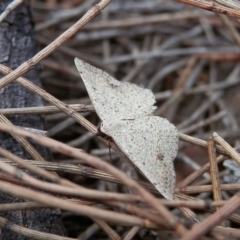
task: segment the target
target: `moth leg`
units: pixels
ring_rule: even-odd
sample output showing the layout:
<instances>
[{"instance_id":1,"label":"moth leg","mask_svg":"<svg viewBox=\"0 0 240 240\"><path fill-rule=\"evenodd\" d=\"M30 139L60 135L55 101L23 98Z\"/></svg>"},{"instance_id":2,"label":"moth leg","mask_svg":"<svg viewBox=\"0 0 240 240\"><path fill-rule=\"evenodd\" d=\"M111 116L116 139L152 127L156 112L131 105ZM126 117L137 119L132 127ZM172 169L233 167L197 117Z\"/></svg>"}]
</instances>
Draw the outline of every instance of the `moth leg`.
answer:
<instances>
[{"instance_id":1,"label":"moth leg","mask_svg":"<svg viewBox=\"0 0 240 240\"><path fill-rule=\"evenodd\" d=\"M114 142L113 141L112 137L109 136L103 132L102 132L100 127L98 127L97 130L96 136L99 137L101 137L107 140L108 143L109 155L112 162L111 148L111 146L110 142Z\"/></svg>"},{"instance_id":2,"label":"moth leg","mask_svg":"<svg viewBox=\"0 0 240 240\"><path fill-rule=\"evenodd\" d=\"M113 141L112 137L108 136L108 135L101 131L101 127L97 127L97 131L96 135L97 137L101 137L108 141L109 143L110 146L110 142L114 142Z\"/></svg>"},{"instance_id":3,"label":"moth leg","mask_svg":"<svg viewBox=\"0 0 240 240\"><path fill-rule=\"evenodd\" d=\"M103 132L102 132L100 127L97 127L97 131L96 136L99 137L103 137L104 138L108 136L109 135L107 135Z\"/></svg>"}]
</instances>

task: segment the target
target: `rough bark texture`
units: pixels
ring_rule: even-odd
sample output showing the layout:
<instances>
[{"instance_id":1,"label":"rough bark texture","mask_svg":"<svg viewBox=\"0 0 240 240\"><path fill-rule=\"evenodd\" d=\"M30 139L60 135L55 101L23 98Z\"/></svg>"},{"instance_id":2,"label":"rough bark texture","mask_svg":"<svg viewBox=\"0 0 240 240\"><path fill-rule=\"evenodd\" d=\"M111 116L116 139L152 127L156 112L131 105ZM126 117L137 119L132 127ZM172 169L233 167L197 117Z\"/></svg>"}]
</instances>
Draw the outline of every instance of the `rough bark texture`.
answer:
<instances>
[{"instance_id":1,"label":"rough bark texture","mask_svg":"<svg viewBox=\"0 0 240 240\"><path fill-rule=\"evenodd\" d=\"M28 59L35 55L37 48L34 38L33 25L31 21L31 13L27 4L22 4L10 14L0 26L0 63L10 67L14 69ZM61 212L57 209L40 209L40 210L9 212L0 214L10 221L25 227L41 231L60 235L64 235L64 228L61 219ZM42 102L41 98L30 92L17 83L12 83L0 90L0 108L18 108L25 107L42 106ZM9 135L2 133L0 135L0 146L25 159L32 159L21 146ZM40 116L34 115L29 115L25 116L17 116L9 117L9 119L14 125L40 129L43 129L43 120ZM5 228L1 230L0 239L17 240L25 240L30 238L28 238L18 235ZM38 76L39 74L38 67L36 67L29 72L25 76L35 84L40 85ZM0 194L0 203L6 203L20 201L20 200L13 197L2 194ZM39 146L35 146L43 157L48 160L50 156L46 149ZM0 2L0 14L11 1L12 0L4 0Z\"/></svg>"}]
</instances>

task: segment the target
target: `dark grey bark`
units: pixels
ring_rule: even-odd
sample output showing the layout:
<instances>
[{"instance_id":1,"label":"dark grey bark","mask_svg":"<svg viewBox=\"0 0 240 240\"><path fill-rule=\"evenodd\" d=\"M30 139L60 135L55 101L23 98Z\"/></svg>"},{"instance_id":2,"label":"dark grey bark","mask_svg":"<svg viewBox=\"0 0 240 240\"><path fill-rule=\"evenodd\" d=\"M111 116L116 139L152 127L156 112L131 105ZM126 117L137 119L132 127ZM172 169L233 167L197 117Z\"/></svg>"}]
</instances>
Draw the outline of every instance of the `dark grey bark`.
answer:
<instances>
[{"instance_id":1,"label":"dark grey bark","mask_svg":"<svg viewBox=\"0 0 240 240\"><path fill-rule=\"evenodd\" d=\"M31 21L31 15L29 7L26 3L20 6L11 13L0 25L0 63L10 67L14 69L22 63L35 55L37 49L34 37L33 25ZM57 209L41 209L39 210L33 210L2 213L1 215L10 221L25 227L41 231L60 235L64 235L65 231L61 219L61 212ZM0 108L18 108L25 107L42 106L42 99L36 95L30 92L20 85L14 82L0 90ZM0 146L25 159L32 159L21 146L9 135L4 133L0 133ZM43 120L40 116L34 115L29 115L25 116L17 116L9 117L9 119L14 125L39 129L43 129ZM1 230L0 240L1 239L27 240L28 238L18 235L5 228ZM24 76L39 86L39 68L37 66ZM4 194L0 194L0 203L8 203L10 202L23 201ZM50 160L50 156L47 150L42 147L34 145L42 156L47 160ZM1 13L12 0L4 0L0 2L0 13Z\"/></svg>"}]
</instances>

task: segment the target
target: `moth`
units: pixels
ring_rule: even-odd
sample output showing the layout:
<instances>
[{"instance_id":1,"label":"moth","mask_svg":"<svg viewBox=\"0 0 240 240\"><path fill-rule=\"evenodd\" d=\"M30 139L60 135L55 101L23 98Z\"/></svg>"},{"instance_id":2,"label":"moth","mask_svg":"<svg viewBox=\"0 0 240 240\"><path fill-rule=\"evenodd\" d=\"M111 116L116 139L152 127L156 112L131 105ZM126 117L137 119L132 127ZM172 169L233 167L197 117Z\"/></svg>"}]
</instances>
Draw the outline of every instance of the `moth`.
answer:
<instances>
[{"instance_id":1,"label":"moth","mask_svg":"<svg viewBox=\"0 0 240 240\"><path fill-rule=\"evenodd\" d=\"M102 123L100 128L102 132L110 136L131 161L165 198L173 200L175 183L175 172L173 163L178 151L178 133L176 127L166 119L158 116L153 116L153 113L156 108L154 105L156 101L153 93L149 90L127 82L120 82L105 72L79 59L75 58L75 63L85 85L90 98Z\"/></svg>"}]
</instances>

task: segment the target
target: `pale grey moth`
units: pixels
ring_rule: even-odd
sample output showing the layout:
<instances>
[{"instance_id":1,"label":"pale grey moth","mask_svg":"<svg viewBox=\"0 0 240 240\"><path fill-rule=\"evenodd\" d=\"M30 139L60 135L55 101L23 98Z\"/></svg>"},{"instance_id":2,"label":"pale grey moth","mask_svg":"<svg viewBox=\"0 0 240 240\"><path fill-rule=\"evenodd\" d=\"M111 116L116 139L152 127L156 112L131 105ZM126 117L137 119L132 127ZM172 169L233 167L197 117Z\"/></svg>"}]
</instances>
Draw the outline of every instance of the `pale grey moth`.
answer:
<instances>
[{"instance_id":1,"label":"pale grey moth","mask_svg":"<svg viewBox=\"0 0 240 240\"><path fill-rule=\"evenodd\" d=\"M75 58L75 63L85 85L90 98L100 119L102 120L101 131L111 137L120 148L145 176L166 199L173 199L175 183L175 174L173 161L177 154L178 150L178 133L176 127L166 119L151 115L155 109L155 98L153 94L150 90L141 88L134 84L118 81L105 72L99 69L94 67L87 63Z\"/></svg>"}]
</instances>

